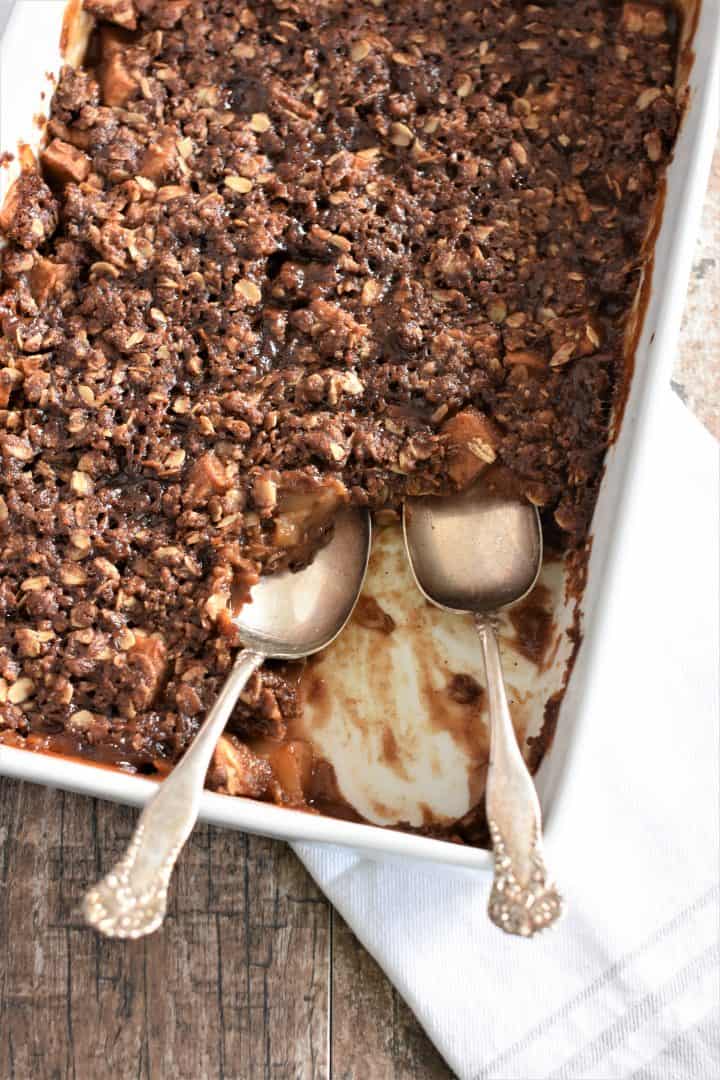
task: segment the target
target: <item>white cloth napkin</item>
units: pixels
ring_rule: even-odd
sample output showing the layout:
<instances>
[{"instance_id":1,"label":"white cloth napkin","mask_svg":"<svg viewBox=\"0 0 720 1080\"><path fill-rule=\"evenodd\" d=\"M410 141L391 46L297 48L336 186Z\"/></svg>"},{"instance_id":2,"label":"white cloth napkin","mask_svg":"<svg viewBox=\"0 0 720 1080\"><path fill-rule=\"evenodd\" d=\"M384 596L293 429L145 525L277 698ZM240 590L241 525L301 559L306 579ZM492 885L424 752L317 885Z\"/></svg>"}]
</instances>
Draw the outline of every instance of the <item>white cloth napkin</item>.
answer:
<instances>
[{"instance_id":1,"label":"white cloth napkin","mask_svg":"<svg viewBox=\"0 0 720 1080\"><path fill-rule=\"evenodd\" d=\"M489 876L470 878L450 870L385 864L333 847L295 846L310 872L404 997L437 1047L461 1080L653 1079L720 1076L718 1014L708 1015L720 1000L718 961L719 891L718 768L718 448L668 386L656 394L635 466L621 551L608 576L610 594L602 646L595 665L568 787L559 807L547 858L564 890L569 912L559 926L533 941L510 939L489 924L485 913ZM700 1025L695 1038L681 1036Z\"/></svg>"}]
</instances>

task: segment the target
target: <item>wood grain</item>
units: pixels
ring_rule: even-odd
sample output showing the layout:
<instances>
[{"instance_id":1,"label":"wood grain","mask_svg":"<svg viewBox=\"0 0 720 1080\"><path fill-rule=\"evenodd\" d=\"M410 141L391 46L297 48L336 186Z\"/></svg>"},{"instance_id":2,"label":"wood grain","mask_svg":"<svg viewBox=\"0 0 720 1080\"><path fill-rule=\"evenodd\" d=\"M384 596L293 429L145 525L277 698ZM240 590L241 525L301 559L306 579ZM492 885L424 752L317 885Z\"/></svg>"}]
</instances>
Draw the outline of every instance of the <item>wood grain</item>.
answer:
<instances>
[{"instance_id":1,"label":"wood grain","mask_svg":"<svg viewBox=\"0 0 720 1080\"><path fill-rule=\"evenodd\" d=\"M8 780L0 780L0 1080L126 1080L210 1080L356 1080L436 1080L451 1076L402 1001L284 844L205 826L198 826L178 865L165 926L155 936L137 943L108 942L85 927L78 911L84 889L118 858L130 837L136 813L126 808Z\"/></svg>"},{"instance_id":2,"label":"wood grain","mask_svg":"<svg viewBox=\"0 0 720 1080\"><path fill-rule=\"evenodd\" d=\"M413 1080L445 1080L453 1075L427 1038L404 1001L340 916L332 911L332 1006L331 1073L333 1080Z\"/></svg>"}]
</instances>

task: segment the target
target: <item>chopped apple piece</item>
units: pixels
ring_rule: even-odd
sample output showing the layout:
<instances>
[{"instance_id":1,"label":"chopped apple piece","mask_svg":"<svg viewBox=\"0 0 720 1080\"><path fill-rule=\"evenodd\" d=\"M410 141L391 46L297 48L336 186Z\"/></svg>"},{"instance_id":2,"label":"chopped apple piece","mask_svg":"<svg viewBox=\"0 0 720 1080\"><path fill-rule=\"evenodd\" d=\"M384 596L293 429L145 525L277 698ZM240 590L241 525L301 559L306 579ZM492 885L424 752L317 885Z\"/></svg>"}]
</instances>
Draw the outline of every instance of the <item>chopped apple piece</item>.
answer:
<instances>
[{"instance_id":1,"label":"chopped apple piece","mask_svg":"<svg viewBox=\"0 0 720 1080\"><path fill-rule=\"evenodd\" d=\"M59 184L78 183L86 180L91 170L91 161L87 154L59 138L54 138L41 154L41 160L45 170L52 180Z\"/></svg>"}]
</instances>

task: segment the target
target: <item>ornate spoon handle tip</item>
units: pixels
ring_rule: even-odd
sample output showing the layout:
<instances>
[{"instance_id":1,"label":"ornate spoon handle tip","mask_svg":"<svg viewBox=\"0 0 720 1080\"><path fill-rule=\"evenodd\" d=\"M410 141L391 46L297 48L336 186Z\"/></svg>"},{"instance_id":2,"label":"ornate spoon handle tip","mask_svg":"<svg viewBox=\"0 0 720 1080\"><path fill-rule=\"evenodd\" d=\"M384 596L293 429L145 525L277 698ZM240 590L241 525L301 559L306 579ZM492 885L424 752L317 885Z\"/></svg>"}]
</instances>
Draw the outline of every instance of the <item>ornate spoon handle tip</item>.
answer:
<instances>
[{"instance_id":1,"label":"ornate spoon handle tip","mask_svg":"<svg viewBox=\"0 0 720 1080\"><path fill-rule=\"evenodd\" d=\"M493 885L488 903L488 914L492 922L507 933L524 937L528 937L551 926L562 915L564 908L563 900L553 881L550 881L540 846L536 844L530 856L532 869L529 880L523 885L517 879L505 844L495 822L490 820L489 824L493 848L495 869Z\"/></svg>"},{"instance_id":2,"label":"ornate spoon handle tip","mask_svg":"<svg viewBox=\"0 0 720 1080\"><path fill-rule=\"evenodd\" d=\"M562 915L563 905L561 896L548 874L543 855L540 806L535 787L517 743L506 695L500 656L492 619L477 617L476 623L481 642L486 671L491 729L491 750L486 792L486 808L494 856L494 879L488 906L490 920L507 933L528 938L551 925Z\"/></svg>"},{"instance_id":3,"label":"ornate spoon handle tip","mask_svg":"<svg viewBox=\"0 0 720 1080\"><path fill-rule=\"evenodd\" d=\"M246 650L239 654L218 698L188 751L143 810L127 851L116 865L85 897L83 910L86 921L104 935L117 938L137 938L152 933L161 925L166 912L169 881L176 861L197 819L205 777L218 739L246 682L264 659L260 654Z\"/></svg>"}]
</instances>

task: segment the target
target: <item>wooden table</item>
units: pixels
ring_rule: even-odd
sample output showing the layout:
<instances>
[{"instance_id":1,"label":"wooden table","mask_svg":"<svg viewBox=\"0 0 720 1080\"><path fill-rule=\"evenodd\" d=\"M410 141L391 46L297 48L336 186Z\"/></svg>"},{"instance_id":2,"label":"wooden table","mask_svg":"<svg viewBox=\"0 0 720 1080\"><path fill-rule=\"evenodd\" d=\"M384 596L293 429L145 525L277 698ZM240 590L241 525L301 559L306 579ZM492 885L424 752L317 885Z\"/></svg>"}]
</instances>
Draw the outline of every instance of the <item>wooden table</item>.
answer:
<instances>
[{"instance_id":1,"label":"wooden table","mask_svg":"<svg viewBox=\"0 0 720 1080\"><path fill-rule=\"evenodd\" d=\"M284 844L206 826L198 828L178 865L166 926L154 937L130 944L104 941L84 926L78 909L85 887L117 858L130 837L136 813L125 808L12 781L0 781L0 1079L5 1080L167 1078L175 1080L288 1080L337 1077L371 1080L451 1077L400 998Z\"/></svg>"},{"instance_id":2,"label":"wooden table","mask_svg":"<svg viewBox=\"0 0 720 1080\"><path fill-rule=\"evenodd\" d=\"M84 927L78 908L84 890L125 849L136 814L124 808L0 779L0 1080L106 1080L216 1080L342 1080L434 1080L451 1076L403 1002L285 845L205 826L198 828L180 862L173 889L169 917L162 931L141 943L123 944L104 941ZM720 436L720 150L716 155L675 376L676 388L714 432Z\"/></svg>"}]
</instances>

